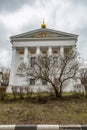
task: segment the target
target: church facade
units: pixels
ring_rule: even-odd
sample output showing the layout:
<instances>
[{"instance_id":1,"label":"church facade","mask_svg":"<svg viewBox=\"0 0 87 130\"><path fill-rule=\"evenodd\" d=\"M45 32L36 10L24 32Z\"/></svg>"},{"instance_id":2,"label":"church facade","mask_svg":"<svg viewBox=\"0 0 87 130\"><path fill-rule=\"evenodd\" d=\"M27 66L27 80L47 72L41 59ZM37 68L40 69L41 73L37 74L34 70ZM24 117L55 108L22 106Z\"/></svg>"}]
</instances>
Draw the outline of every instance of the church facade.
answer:
<instances>
[{"instance_id":1,"label":"church facade","mask_svg":"<svg viewBox=\"0 0 87 130\"><path fill-rule=\"evenodd\" d=\"M40 29L35 30L28 32L13 36L9 39L11 39L12 49L12 56L11 67L9 83L9 87L11 88L13 86L24 86L29 85L33 87L33 88L37 87L37 82L32 78L29 79L29 83L25 78L26 77L20 77L17 75L17 71L18 67L21 63L22 62L27 63L28 61L31 66L33 62L35 58L35 57L41 54L43 55L47 53L49 55L53 55L57 57L58 57L58 55L64 56L70 49L72 49L76 48L76 44L78 36L78 35L73 34L59 31L47 28L46 29L46 25L43 20L43 24L42 24ZM43 86L43 91L45 91L46 86L45 88L44 86L48 85L43 81L39 84L42 86Z\"/></svg>"}]
</instances>

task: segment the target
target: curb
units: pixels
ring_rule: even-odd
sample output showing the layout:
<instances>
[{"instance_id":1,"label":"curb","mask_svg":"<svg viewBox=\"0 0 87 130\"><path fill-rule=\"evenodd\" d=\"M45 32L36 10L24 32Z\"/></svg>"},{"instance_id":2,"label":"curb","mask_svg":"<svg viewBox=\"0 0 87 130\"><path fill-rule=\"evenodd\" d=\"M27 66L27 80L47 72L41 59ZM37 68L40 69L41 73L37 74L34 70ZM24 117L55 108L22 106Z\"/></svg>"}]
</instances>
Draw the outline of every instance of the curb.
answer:
<instances>
[{"instance_id":1,"label":"curb","mask_svg":"<svg viewBox=\"0 0 87 130\"><path fill-rule=\"evenodd\" d=\"M87 130L87 125L0 125L0 130Z\"/></svg>"},{"instance_id":2,"label":"curb","mask_svg":"<svg viewBox=\"0 0 87 130\"><path fill-rule=\"evenodd\" d=\"M59 125L37 125L37 130L59 130Z\"/></svg>"},{"instance_id":3,"label":"curb","mask_svg":"<svg viewBox=\"0 0 87 130\"><path fill-rule=\"evenodd\" d=\"M0 125L0 130L14 130L16 126L17 125Z\"/></svg>"},{"instance_id":4,"label":"curb","mask_svg":"<svg viewBox=\"0 0 87 130\"><path fill-rule=\"evenodd\" d=\"M82 130L82 129L81 125L60 125L59 128L59 130Z\"/></svg>"}]
</instances>

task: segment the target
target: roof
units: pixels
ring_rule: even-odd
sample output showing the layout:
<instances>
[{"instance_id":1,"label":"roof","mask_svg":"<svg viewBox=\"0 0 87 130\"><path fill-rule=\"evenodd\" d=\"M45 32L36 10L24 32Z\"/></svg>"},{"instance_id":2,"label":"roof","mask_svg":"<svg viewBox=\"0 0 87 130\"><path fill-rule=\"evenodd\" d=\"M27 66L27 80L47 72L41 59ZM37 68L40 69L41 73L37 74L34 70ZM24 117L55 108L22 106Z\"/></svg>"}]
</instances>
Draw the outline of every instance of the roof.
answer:
<instances>
[{"instance_id":1,"label":"roof","mask_svg":"<svg viewBox=\"0 0 87 130\"><path fill-rule=\"evenodd\" d=\"M52 39L50 40L54 39L58 40L59 39L73 39L77 40L78 35L65 32L60 31L47 28L41 28L39 29L38 29L27 32L16 35L10 37L11 41L16 41L31 40L43 40L41 39L47 40L49 40Z\"/></svg>"}]
</instances>

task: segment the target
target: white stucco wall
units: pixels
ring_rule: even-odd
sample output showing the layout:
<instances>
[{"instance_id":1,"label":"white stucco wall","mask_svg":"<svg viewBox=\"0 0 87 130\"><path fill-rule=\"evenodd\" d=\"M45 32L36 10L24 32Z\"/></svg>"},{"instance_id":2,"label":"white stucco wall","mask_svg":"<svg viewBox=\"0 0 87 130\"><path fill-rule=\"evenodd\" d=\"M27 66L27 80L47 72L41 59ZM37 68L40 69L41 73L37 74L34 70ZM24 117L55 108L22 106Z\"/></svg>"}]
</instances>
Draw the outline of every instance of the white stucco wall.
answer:
<instances>
[{"instance_id":1,"label":"white stucco wall","mask_svg":"<svg viewBox=\"0 0 87 130\"><path fill-rule=\"evenodd\" d=\"M62 49L60 49L61 53L63 50L63 46L64 47L68 47L72 46L72 47L76 46L76 39L74 38L68 39L64 38L66 39L57 39L53 38L55 39L43 40L45 39L40 40L36 39L36 40L34 39L30 40L26 39L28 40L14 41L12 41L12 46L16 48L16 54L14 60L12 56L12 60L13 64L12 62L11 67L10 80L8 90L12 90L10 88L13 86L11 85L16 86L27 86L25 85L30 84L26 82L26 78L24 77L17 77L19 76L15 74L17 74L17 69L21 62L24 61L24 56L24 55L26 56L25 54L23 55L20 55L18 51L19 50L22 48L23 50L26 46L28 49L29 57L30 55L29 50L32 50L32 48L36 50L36 54L39 47L41 49L46 48L48 50L49 47L56 48L56 49L62 48ZM48 89L48 87L44 86L39 86L41 88L42 88L43 91L47 91L45 90ZM33 85L34 92L35 91L39 89L38 87L37 83L34 87Z\"/></svg>"}]
</instances>

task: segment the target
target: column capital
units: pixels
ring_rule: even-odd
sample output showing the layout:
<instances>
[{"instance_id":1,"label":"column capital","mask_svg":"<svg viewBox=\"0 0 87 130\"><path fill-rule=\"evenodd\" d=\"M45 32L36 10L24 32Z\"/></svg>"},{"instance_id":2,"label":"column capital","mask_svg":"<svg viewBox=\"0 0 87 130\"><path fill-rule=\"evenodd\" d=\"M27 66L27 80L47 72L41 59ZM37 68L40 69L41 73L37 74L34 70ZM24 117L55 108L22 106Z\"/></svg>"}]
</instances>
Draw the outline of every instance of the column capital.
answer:
<instances>
[{"instance_id":1,"label":"column capital","mask_svg":"<svg viewBox=\"0 0 87 130\"><path fill-rule=\"evenodd\" d=\"M28 47L27 46L23 47L26 49L27 48L28 50Z\"/></svg>"},{"instance_id":2,"label":"column capital","mask_svg":"<svg viewBox=\"0 0 87 130\"><path fill-rule=\"evenodd\" d=\"M72 50L76 50L76 45L73 45L72 48Z\"/></svg>"},{"instance_id":3,"label":"column capital","mask_svg":"<svg viewBox=\"0 0 87 130\"><path fill-rule=\"evenodd\" d=\"M12 46L12 50L15 50L17 48L14 46Z\"/></svg>"}]
</instances>

